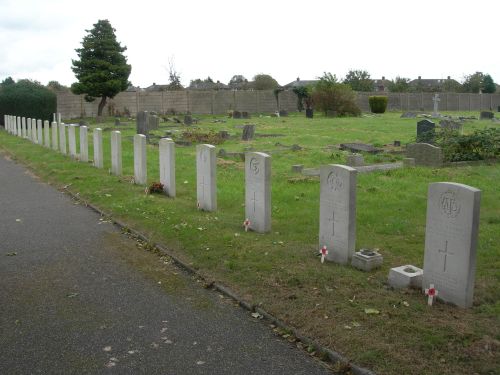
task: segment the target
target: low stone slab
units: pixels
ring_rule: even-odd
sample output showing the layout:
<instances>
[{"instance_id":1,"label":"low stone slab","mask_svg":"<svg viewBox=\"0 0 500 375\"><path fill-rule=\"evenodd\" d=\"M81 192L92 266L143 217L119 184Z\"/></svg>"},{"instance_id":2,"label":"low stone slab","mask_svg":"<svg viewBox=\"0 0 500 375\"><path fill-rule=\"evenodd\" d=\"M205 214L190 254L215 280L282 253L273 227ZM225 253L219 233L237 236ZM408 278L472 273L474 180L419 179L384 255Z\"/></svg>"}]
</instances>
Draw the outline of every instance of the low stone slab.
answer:
<instances>
[{"instance_id":1,"label":"low stone slab","mask_svg":"<svg viewBox=\"0 0 500 375\"><path fill-rule=\"evenodd\" d=\"M351 264L353 267L363 271L368 272L381 266L383 262L383 256L375 250L366 249L362 249L355 253L352 258Z\"/></svg>"},{"instance_id":2,"label":"low stone slab","mask_svg":"<svg viewBox=\"0 0 500 375\"><path fill-rule=\"evenodd\" d=\"M483 111L481 112L480 113L480 120L490 120L494 118L494 113L489 111Z\"/></svg>"},{"instance_id":3,"label":"low stone slab","mask_svg":"<svg viewBox=\"0 0 500 375\"><path fill-rule=\"evenodd\" d=\"M399 267L391 268L389 273L388 280L389 285L396 289L409 288L413 288L420 289L422 286L423 270L419 268L412 265L404 265Z\"/></svg>"},{"instance_id":4,"label":"low stone slab","mask_svg":"<svg viewBox=\"0 0 500 375\"><path fill-rule=\"evenodd\" d=\"M344 143L339 145L341 150L346 150L350 151L354 153L362 152L366 152L375 154L380 152L384 150L374 147L373 145L360 143Z\"/></svg>"}]
</instances>

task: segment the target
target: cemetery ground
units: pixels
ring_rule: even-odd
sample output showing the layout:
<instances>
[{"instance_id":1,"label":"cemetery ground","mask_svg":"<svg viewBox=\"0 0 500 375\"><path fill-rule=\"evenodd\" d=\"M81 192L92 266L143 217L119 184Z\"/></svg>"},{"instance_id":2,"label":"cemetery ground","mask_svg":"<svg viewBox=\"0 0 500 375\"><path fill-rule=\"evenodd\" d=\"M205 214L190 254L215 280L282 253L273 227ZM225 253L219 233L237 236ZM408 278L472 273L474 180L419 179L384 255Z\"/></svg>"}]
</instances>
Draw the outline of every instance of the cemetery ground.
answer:
<instances>
[{"instance_id":1,"label":"cemetery ground","mask_svg":"<svg viewBox=\"0 0 500 375\"><path fill-rule=\"evenodd\" d=\"M115 127L113 119L98 125L89 120L91 128L102 127L104 135L104 169L98 169L4 132L0 132L0 149L27 166L45 181L68 190L100 208L114 218L145 234L155 243L162 243L173 254L196 269L209 281L217 281L228 286L248 302L257 305L329 348L340 353L357 364L383 374L495 374L500 370L500 166L496 164L441 168L409 168L358 174L356 248L378 248L384 258L383 267L368 273L327 262L321 265L318 255L319 205L319 178L291 173L291 165L303 164L305 168L316 168L325 164L344 164L347 153L333 146L341 143L364 142L380 147L400 139L402 146L415 140L417 119L400 119L400 113L387 113L383 115L357 118L323 118L305 119L303 114L294 114L289 117L253 117L248 120L235 120L219 116L197 116L201 121L191 127L164 121L153 135L164 136L167 131L174 140L199 138L204 143L216 143L218 131L227 130L232 137L215 147L231 152L243 152L250 147L255 151L270 152L272 159L272 231L266 235L244 231L244 163L237 155L217 158L218 209L214 212L200 212L196 206L196 181L195 146L176 146L177 195L174 199L155 194L144 194L145 186L133 185L133 136L135 132L135 120ZM427 299L420 290L393 290L386 285L390 267L412 264L422 268L424 255L425 221L428 184L441 181L463 183L482 190L474 306L468 310L438 302L432 307L427 306ZM122 134L123 177L110 175L110 130L120 130ZM157 137L152 136L148 152L148 183L159 181ZM397 153L364 154L367 163L400 161L403 157L398 148L386 146ZM256 124L255 139L241 142L241 126L246 123ZM500 125L492 122L472 121L464 124L464 132ZM294 151L287 147L297 143L302 149ZM94 155L89 141L89 155Z\"/></svg>"}]
</instances>

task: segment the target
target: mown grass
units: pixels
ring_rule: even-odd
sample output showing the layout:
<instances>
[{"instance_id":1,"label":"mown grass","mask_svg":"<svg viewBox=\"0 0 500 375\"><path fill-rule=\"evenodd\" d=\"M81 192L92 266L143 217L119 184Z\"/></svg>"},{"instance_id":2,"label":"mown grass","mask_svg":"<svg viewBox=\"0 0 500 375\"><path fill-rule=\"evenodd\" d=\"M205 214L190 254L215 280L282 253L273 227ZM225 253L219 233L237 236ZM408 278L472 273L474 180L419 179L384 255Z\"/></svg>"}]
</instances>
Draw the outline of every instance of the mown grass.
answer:
<instances>
[{"instance_id":1,"label":"mown grass","mask_svg":"<svg viewBox=\"0 0 500 375\"><path fill-rule=\"evenodd\" d=\"M384 257L384 267L371 273L364 273L350 267L328 264L321 265L317 256L319 204L319 183L317 178L298 178L289 171L292 164L304 164L306 168L331 163L344 163L346 154L331 146L343 142L364 142L382 146L399 139L403 145L414 140L417 119L401 119L395 112L380 116L356 118L316 118L310 121L299 115L283 118L258 117L247 120L222 119L227 123L212 123L213 116L200 116L199 131L227 130L235 137L216 147L241 152L248 148L272 152L272 232L268 234L245 233L242 226L244 218L244 179L243 162L236 158L218 159L218 211L210 214L196 210L195 146L176 147L177 179L177 197L173 199L162 196L144 194L144 187L132 184L134 123L117 127L123 134L123 177L109 176L110 161L109 130L115 128L112 121L100 125L104 130L105 169L99 170L5 133L0 132L0 147L31 168L44 179L59 185L71 185L67 187L129 225L146 233L155 241L167 244L170 250L209 278L223 282L249 301L258 304L308 335L359 364L371 368L381 374L493 374L500 370L499 348L500 332L500 256L500 166L496 165L437 169L425 168L403 169L358 175L357 200L357 247L379 248ZM482 190L481 214L474 307L466 310L440 303L429 309L421 292L413 290L394 291L386 286L389 268L405 264L423 265L427 184L437 181L451 181L471 185ZM246 122L257 124L256 134L283 134L272 138L257 137L251 142L240 142L241 126ZM148 148L148 182L158 181L158 148L152 144ZM383 162L402 159L402 154L387 154L382 156L364 155L368 162ZM175 138L180 138L184 127L171 127L172 123L162 123L158 136L169 130ZM465 124L465 132L495 124L476 121ZM277 151L282 145L300 144L302 151ZM376 308L380 314L367 315L364 308ZM93 156L90 133L89 158Z\"/></svg>"}]
</instances>

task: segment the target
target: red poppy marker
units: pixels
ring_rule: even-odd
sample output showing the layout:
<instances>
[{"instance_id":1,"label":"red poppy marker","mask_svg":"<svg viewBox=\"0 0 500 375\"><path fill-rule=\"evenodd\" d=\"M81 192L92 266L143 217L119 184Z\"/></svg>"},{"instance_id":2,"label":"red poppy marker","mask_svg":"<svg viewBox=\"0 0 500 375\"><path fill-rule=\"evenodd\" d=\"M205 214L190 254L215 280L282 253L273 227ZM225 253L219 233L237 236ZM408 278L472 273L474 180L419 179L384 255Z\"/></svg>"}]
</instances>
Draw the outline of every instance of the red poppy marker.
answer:
<instances>
[{"instance_id":1,"label":"red poppy marker","mask_svg":"<svg viewBox=\"0 0 500 375\"><path fill-rule=\"evenodd\" d=\"M247 217L243 223L244 229L245 227L245 232L248 232L249 227L251 224L250 220Z\"/></svg>"},{"instance_id":2,"label":"red poppy marker","mask_svg":"<svg viewBox=\"0 0 500 375\"><path fill-rule=\"evenodd\" d=\"M425 293L428 297L428 305L431 306L433 305L434 299L438 295L438 291L435 289L434 284L430 284L430 287L425 289Z\"/></svg>"},{"instance_id":3,"label":"red poppy marker","mask_svg":"<svg viewBox=\"0 0 500 375\"><path fill-rule=\"evenodd\" d=\"M324 246L320 249L321 259L321 263L324 263L325 258L328 254L328 251L326 246Z\"/></svg>"}]
</instances>

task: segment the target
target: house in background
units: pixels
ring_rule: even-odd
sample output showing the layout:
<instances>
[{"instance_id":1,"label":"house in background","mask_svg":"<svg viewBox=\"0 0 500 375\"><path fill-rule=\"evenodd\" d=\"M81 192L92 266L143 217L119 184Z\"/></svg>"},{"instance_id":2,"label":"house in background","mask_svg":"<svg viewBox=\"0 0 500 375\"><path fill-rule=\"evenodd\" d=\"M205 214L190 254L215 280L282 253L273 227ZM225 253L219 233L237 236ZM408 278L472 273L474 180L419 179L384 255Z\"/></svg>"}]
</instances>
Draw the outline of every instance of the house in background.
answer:
<instances>
[{"instance_id":1,"label":"house in background","mask_svg":"<svg viewBox=\"0 0 500 375\"><path fill-rule=\"evenodd\" d=\"M452 89L455 87L459 87L460 83L449 76L445 79L423 79L420 75L418 78L413 80L408 83L412 91L421 92L437 92L456 91Z\"/></svg>"},{"instance_id":2,"label":"house in background","mask_svg":"<svg viewBox=\"0 0 500 375\"><path fill-rule=\"evenodd\" d=\"M283 86L284 89L290 89L290 90L294 88L299 87L307 86L316 84L320 80L301 80L298 76L297 79Z\"/></svg>"},{"instance_id":3,"label":"house in background","mask_svg":"<svg viewBox=\"0 0 500 375\"><path fill-rule=\"evenodd\" d=\"M373 91L376 92L388 92L389 90L389 85L391 81L386 79L383 75L381 79L373 79Z\"/></svg>"}]
</instances>

